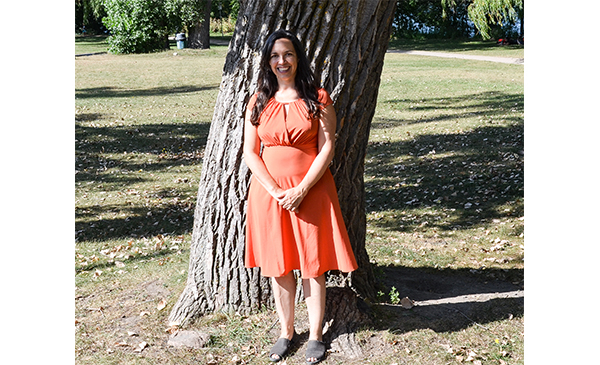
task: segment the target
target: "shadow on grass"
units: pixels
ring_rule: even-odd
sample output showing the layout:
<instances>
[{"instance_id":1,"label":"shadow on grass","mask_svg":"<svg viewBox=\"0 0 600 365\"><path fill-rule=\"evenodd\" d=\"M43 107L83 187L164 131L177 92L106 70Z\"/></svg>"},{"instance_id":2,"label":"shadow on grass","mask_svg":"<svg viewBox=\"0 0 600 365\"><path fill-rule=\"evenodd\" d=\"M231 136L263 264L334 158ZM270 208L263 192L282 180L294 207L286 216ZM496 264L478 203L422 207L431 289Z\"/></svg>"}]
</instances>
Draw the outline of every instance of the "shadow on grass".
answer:
<instances>
[{"instance_id":1,"label":"shadow on grass","mask_svg":"<svg viewBox=\"0 0 600 365\"><path fill-rule=\"evenodd\" d=\"M444 230L450 230L488 222L492 219L510 216L519 217L523 215L524 173L523 119L513 121L508 125L499 125L489 119L485 125L464 133L423 134L407 141L369 143L367 151L366 175L371 177L366 183L367 212L377 212L394 211L394 214L385 214L375 219L372 224L392 231L409 232L422 223ZM498 106L506 103L522 105L522 99L514 95L499 95L493 108L485 113L489 118L491 113L499 113ZM402 120L387 120L384 125L375 123L374 128L380 128L418 122ZM412 212L422 208L431 208L436 212L430 216ZM437 118L460 118L460 116L445 114ZM489 98L481 102L487 105ZM398 163L398 157L403 157L402 161Z\"/></svg>"},{"instance_id":2,"label":"shadow on grass","mask_svg":"<svg viewBox=\"0 0 600 365\"><path fill-rule=\"evenodd\" d=\"M420 119L390 119L374 122L371 128L378 130L405 125L454 119L458 120L480 116L484 117L480 127L461 133L420 134L410 140L369 143L367 150L366 177L366 210L371 213L369 225L391 232L414 232L424 225L440 231L466 229L491 223L495 219L524 216L524 139L523 120L517 116L506 115L508 108L520 113L523 107L523 95L494 92L474 94L450 99L390 100L385 102L400 105L416 105L413 110L422 112L434 109L445 111L435 117ZM413 268L397 266L373 266L381 292L388 296L392 287L396 288L398 298L408 297L417 301L436 301L407 310L397 305L377 304L374 327L400 333L421 329L431 329L437 332L457 331L473 326L524 315L523 269L455 269Z\"/></svg>"},{"instance_id":3,"label":"shadow on grass","mask_svg":"<svg viewBox=\"0 0 600 365\"><path fill-rule=\"evenodd\" d=\"M183 164L198 163L198 154L205 146L210 127L210 123L167 123L120 126L90 127L76 122L75 131L77 180L95 180L100 178L97 173L116 166L122 170L136 171L142 169L156 171ZM151 163L138 162L137 159L132 160L134 154L152 154L159 157L159 162ZM98 117L97 115L79 115L80 120ZM116 158L108 156L119 154Z\"/></svg>"},{"instance_id":4,"label":"shadow on grass","mask_svg":"<svg viewBox=\"0 0 600 365\"><path fill-rule=\"evenodd\" d=\"M111 86L90 88L76 89L75 95L76 99L95 98L110 98L133 97L143 97L185 93L191 93L201 91L217 89L218 85L205 86L189 85L180 86L158 87L146 89L125 89Z\"/></svg>"},{"instance_id":5,"label":"shadow on grass","mask_svg":"<svg viewBox=\"0 0 600 365\"><path fill-rule=\"evenodd\" d=\"M163 203L159 206L147 207L140 205L133 206L121 205L110 205L98 204L82 208L77 208L75 213L76 219L75 227L77 240L82 241L107 240L128 237L132 238L154 236L160 234L178 235L188 233L193 226L193 218L195 203L185 200L179 201L171 190L156 194L169 203ZM108 212L119 214L119 217L99 219L95 217Z\"/></svg>"},{"instance_id":6,"label":"shadow on grass","mask_svg":"<svg viewBox=\"0 0 600 365\"><path fill-rule=\"evenodd\" d=\"M106 41L108 37L107 35L76 35L75 38L75 43L101 43L106 42Z\"/></svg>"},{"instance_id":7,"label":"shadow on grass","mask_svg":"<svg viewBox=\"0 0 600 365\"><path fill-rule=\"evenodd\" d=\"M165 248L158 251L151 252L143 254L136 254L128 255L128 258L119 259L119 261L127 265L133 263L154 258L158 258L167 257L175 253L167 248ZM75 269L76 274L83 272L89 272L93 270L102 270L106 268L110 268L115 266L114 261L100 261L90 264L81 266L81 265L76 264Z\"/></svg>"},{"instance_id":8,"label":"shadow on grass","mask_svg":"<svg viewBox=\"0 0 600 365\"><path fill-rule=\"evenodd\" d=\"M524 45L516 45L518 44L499 46L495 40L485 41L461 40L442 39L438 40L430 39L422 40L400 39L390 40L388 48L391 49L412 50L433 51L458 52L463 51L482 51L489 50L501 47L507 49L523 49Z\"/></svg>"},{"instance_id":9,"label":"shadow on grass","mask_svg":"<svg viewBox=\"0 0 600 365\"><path fill-rule=\"evenodd\" d=\"M522 119L516 119L507 115L507 112L513 110L518 111L522 111L524 107L524 99L522 94L513 94L494 91L477 93L455 97L447 97L421 98L416 100L406 99L395 99L383 101L384 103L392 105L395 109L410 109L413 113L421 112L421 115L413 119L390 119L392 118L381 119L373 122L372 129L376 129L400 126L405 125L452 120L459 120L462 118L468 118L481 117L488 121L494 118L500 118L508 121L517 122L522 122ZM423 113L438 110L442 110L445 112L438 115L430 117L422 117Z\"/></svg>"},{"instance_id":10,"label":"shadow on grass","mask_svg":"<svg viewBox=\"0 0 600 365\"><path fill-rule=\"evenodd\" d=\"M437 332L448 332L459 331L474 325L484 326L488 323L513 317L522 317L524 313L523 269L487 269L483 270L465 269L446 269L438 270L427 268L412 268L389 266L375 268L386 287L395 288L400 298L408 297L418 303L410 311L398 305L382 304L375 305L376 320L373 326L378 329L386 329L396 333L403 333L421 329L430 329Z\"/></svg>"},{"instance_id":11,"label":"shadow on grass","mask_svg":"<svg viewBox=\"0 0 600 365\"><path fill-rule=\"evenodd\" d=\"M77 184L105 184L104 190L109 190L114 194L127 194L128 186L143 182L148 174L163 172L177 166L200 165L210 126L208 123L186 124L169 123L165 124L147 124L118 127L88 127L76 122L76 172L75 179ZM188 232L193 225L193 204L186 200L181 200L178 191L171 189L164 189L140 198L154 200L156 205L145 207L143 202L129 203L123 198L123 205L116 206L99 202L94 205L76 208L76 236L78 240L101 240L128 237L152 236L162 233L182 234ZM108 212L118 214L117 218L101 219L96 217ZM144 192L136 192L138 196Z\"/></svg>"}]
</instances>

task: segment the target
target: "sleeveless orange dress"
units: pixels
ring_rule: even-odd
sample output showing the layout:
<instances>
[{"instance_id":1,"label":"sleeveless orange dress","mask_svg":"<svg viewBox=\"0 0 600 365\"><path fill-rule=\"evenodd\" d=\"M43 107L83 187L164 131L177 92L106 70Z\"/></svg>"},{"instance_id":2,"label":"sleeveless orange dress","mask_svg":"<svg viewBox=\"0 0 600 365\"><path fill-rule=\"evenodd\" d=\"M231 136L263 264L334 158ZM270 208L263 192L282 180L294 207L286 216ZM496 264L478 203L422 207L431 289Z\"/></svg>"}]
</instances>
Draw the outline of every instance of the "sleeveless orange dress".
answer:
<instances>
[{"instance_id":1,"label":"sleeveless orange dress","mask_svg":"<svg viewBox=\"0 0 600 365\"><path fill-rule=\"evenodd\" d=\"M357 269L357 265L342 216L334 180L331 171L327 169L319 181L311 188L295 213L282 208L278 203L263 187L258 180L252 178L248 194L247 212L245 264L246 268L261 267L261 275L267 277L281 277L295 269L300 270L302 278L315 278L330 270L349 272ZM301 99L289 103L289 109L286 116L285 105L272 98L265 107L261 115L257 132L263 147L261 156L269 173L282 189L297 187L309 169L318 152L318 121L309 118L305 102ZM318 95L323 108L333 103L325 89L320 89ZM256 102L256 94L251 99L247 107L251 109Z\"/></svg>"}]
</instances>

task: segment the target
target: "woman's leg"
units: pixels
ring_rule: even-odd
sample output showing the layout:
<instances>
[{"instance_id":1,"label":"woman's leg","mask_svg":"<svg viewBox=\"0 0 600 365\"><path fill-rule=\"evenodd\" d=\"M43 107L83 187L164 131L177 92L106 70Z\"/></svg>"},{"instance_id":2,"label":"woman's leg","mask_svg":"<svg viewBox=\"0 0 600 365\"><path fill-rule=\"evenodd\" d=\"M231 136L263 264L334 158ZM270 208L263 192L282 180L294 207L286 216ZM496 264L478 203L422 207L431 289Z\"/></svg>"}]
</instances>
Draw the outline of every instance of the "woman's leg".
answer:
<instances>
[{"instance_id":1,"label":"woman's leg","mask_svg":"<svg viewBox=\"0 0 600 365\"><path fill-rule=\"evenodd\" d=\"M294 334L294 318L296 286L296 280L292 271L283 277L272 277L272 284L275 303L281 326L281 338L286 338L291 340Z\"/></svg>"},{"instance_id":2,"label":"woman's leg","mask_svg":"<svg viewBox=\"0 0 600 365\"><path fill-rule=\"evenodd\" d=\"M309 340L315 340L322 341L322 325L325 309L325 301L326 289L325 276L323 273L320 277L308 279L303 279L303 288L309 316L310 330Z\"/></svg>"}]
</instances>

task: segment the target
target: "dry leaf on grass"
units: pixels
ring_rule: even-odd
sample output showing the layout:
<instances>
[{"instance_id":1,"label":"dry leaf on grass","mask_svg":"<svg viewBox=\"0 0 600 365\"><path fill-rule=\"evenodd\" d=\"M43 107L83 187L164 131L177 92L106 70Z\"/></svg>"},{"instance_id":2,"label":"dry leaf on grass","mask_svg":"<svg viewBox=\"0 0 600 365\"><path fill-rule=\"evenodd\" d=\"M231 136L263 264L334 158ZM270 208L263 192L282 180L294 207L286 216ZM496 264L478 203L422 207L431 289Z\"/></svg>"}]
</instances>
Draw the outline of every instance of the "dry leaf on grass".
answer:
<instances>
[{"instance_id":1,"label":"dry leaf on grass","mask_svg":"<svg viewBox=\"0 0 600 365\"><path fill-rule=\"evenodd\" d=\"M139 343L137 347L134 351L135 352L142 352L148 345L145 341L141 341L143 342Z\"/></svg>"}]
</instances>

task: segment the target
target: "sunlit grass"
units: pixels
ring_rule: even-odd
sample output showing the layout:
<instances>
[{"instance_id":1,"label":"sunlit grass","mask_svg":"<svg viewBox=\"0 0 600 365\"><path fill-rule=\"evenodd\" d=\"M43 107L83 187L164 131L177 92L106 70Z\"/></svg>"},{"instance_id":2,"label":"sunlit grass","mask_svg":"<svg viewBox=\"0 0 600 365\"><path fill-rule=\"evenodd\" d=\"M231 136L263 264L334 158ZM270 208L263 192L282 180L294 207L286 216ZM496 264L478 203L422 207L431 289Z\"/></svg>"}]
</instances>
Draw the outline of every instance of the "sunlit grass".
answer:
<instances>
[{"instance_id":1,"label":"sunlit grass","mask_svg":"<svg viewBox=\"0 0 600 365\"><path fill-rule=\"evenodd\" d=\"M75 212L76 326L76 362L106 364L116 363L207 363L211 358L223 364L236 356L247 363L269 364L265 354L276 334L272 327L277 317L270 309L250 316L215 314L201 318L191 326L208 332L212 338L207 348L199 350L181 350L166 347L167 315L183 289L187 275L193 216L204 149L221 79L226 47L213 46L211 50L174 50L145 55L77 57L75 102L76 202ZM367 220L367 247L378 280L383 279L383 269L390 267L439 270L449 274L468 272L483 273L487 281L506 272L507 280L522 281L523 255L523 66L415 56L389 53L386 58L365 164ZM459 330L438 331L416 328L401 330L390 325L385 310L374 308L376 324L356 334L366 349L375 341L386 350L372 351L371 363L440 364L466 360L472 350L476 355L474 360L523 363L523 318L517 310L514 317L500 318L491 304L481 310L487 331L474 323ZM302 350L297 352L287 364L304 363ZM139 353L133 350L144 340L149 346ZM326 363L353 363L331 357ZM406 311L404 319L414 318L415 312ZM386 288L381 300L385 302L390 289Z\"/></svg>"}]
</instances>

